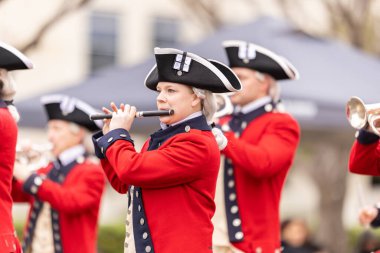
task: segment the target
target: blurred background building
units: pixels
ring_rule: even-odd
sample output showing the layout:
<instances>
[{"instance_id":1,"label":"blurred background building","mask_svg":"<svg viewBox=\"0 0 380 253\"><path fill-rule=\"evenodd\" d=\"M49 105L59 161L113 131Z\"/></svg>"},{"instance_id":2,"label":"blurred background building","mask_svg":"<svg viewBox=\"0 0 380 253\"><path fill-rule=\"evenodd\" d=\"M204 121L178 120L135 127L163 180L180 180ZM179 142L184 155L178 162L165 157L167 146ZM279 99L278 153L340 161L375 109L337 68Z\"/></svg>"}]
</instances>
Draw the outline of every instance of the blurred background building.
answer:
<instances>
[{"instance_id":1,"label":"blurred background building","mask_svg":"<svg viewBox=\"0 0 380 253\"><path fill-rule=\"evenodd\" d=\"M55 0L0 0L0 39L18 48L30 57L35 65L35 70L16 73L15 77L19 86L15 105L30 107L39 107L38 98L41 94L69 91L80 98L100 97L105 101L112 101L123 96L130 97L135 93L144 94L143 79L150 69L154 47L176 47L187 48L206 57L211 55L223 60L222 39L240 39L255 35L246 24L250 24L257 29L267 24L263 36L279 30L277 24L294 27L292 36L308 48L315 46L315 53L309 51L299 52L298 57L293 53L299 49L281 38L262 45L288 57L300 70L301 79L307 82L283 87L284 102L302 125L302 137L295 163L290 173L283 194L281 210L283 218L296 216L304 218L314 227L321 242L328 246L332 253L344 252L347 245L344 231L357 225L356 214L363 204L372 204L380 200L380 182L375 178L348 174L347 163L349 150L354 138L354 132L345 121L344 103L352 95L358 95L369 103L380 102L379 70L375 68L380 66L380 32L379 1L363 0L327 0L313 1L291 0L113 0ZM117 194L109 186L102 204L101 224L123 223L126 209L125 197ZM42 123L38 127L30 123L27 115L21 115L19 141L30 140L37 143L47 142L44 130L45 115L41 114L38 119ZM147 128L138 128L134 136L138 149L149 133ZM26 207L18 204L14 210L17 220L22 221L26 215ZM302 71L317 55L320 61L314 69ZM230 31L242 29L236 38L225 38L225 31ZM91 94L98 89L95 85L109 87L104 94ZM87 83L89 88L86 94L76 92L75 87L81 87ZM317 69L332 62L331 73ZM348 58L334 62L339 53L347 52ZM153 95L146 90L147 95L142 95L154 105ZM214 49L201 47L210 41L215 42ZM140 66L141 75L136 74L135 66ZM360 70L350 63L366 66ZM312 83L322 76L323 83ZM341 64L348 64L346 73ZM117 82L117 88L112 88L112 82ZM355 85L348 82L355 77ZM256 43L260 44L261 37L257 37ZM332 50L336 45L337 55ZM343 78L338 80L333 73ZM347 74L350 80L343 79Z\"/></svg>"}]
</instances>

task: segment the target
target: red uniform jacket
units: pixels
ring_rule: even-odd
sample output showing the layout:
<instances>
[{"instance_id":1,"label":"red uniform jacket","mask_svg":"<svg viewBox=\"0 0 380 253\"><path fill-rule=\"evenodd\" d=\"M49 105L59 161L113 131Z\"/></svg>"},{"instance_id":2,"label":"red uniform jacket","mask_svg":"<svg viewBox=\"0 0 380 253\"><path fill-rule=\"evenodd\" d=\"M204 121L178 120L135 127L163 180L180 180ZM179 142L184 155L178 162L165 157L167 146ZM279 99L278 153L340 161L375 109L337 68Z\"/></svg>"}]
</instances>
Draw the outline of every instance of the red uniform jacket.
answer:
<instances>
[{"instance_id":1,"label":"red uniform jacket","mask_svg":"<svg viewBox=\"0 0 380 253\"><path fill-rule=\"evenodd\" d=\"M380 174L380 143L378 137L370 133L363 131L361 131L358 137L358 140L355 141L351 149L349 161L349 170L353 173L368 175L379 176Z\"/></svg>"},{"instance_id":2,"label":"red uniform jacket","mask_svg":"<svg viewBox=\"0 0 380 253\"><path fill-rule=\"evenodd\" d=\"M80 252L87 253L93 253L97 252L97 227L100 202L105 183L105 179L104 174L100 166L86 160L85 162L76 164L66 177L62 185L45 178L36 195L41 201L47 202L59 213L59 221L61 242L64 253L76 253ZM14 180L14 188L12 193L15 201L20 202L30 202L32 207L37 198L23 191L21 182ZM47 167L39 170L37 174L48 174L52 167L50 163ZM29 212L28 224L31 219L31 213ZM27 232L28 223L25 230Z\"/></svg>"},{"instance_id":3,"label":"red uniform jacket","mask_svg":"<svg viewBox=\"0 0 380 253\"><path fill-rule=\"evenodd\" d=\"M295 153L299 140L300 130L298 124L289 114L282 113L269 112L258 117L247 124L240 137L236 137L233 132L229 132L225 133L228 140L228 145L222 152L227 158L231 160L234 167L234 171L237 199L241 220L242 231L244 234L243 242L233 243L234 246L243 251L249 253L253 252L272 253L280 247L280 230L279 205L282 189L289 169L292 164Z\"/></svg>"},{"instance_id":4,"label":"red uniform jacket","mask_svg":"<svg viewBox=\"0 0 380 253\"><path fill-rule=\"evenodd\" d=\"M214 198L216 182L220 159L219 151L213 134L209 131L203 131L191 128L185 124L185 130L169 138L155 150L147 151L149 143L152 139L148 140L143 147L141 153L136 152L130 141L118 140L104 150L106 158L101 160L103 168L113 188L121 193L126 193L130 185L141 187L142 199L155 253L207 253L211 253L213 227L211 220L215 210ZM140 238L135 232L134 237L137 245ZM103 137L107 140L112 140L109 136L114 130ZM126 131L119 136L126 136Z\"/></svg>"},{"instance_id":5,"label":"red uniform jacket","mask_svg":"<svg viewBox=\"0 0 380 253\"><path fill-rule=\"evenodd\" d=\"M13 168L15 160L16 145L17 139L17 126L15 121L12 117L5 105L3 106L0 105L0 175L0 253L16 252L15 250L18 243L15 237L15 232L12 219L12 201L11 192L13 172ZM3 103L1 99L0 103Z\"/></svg>"}]
</instances>

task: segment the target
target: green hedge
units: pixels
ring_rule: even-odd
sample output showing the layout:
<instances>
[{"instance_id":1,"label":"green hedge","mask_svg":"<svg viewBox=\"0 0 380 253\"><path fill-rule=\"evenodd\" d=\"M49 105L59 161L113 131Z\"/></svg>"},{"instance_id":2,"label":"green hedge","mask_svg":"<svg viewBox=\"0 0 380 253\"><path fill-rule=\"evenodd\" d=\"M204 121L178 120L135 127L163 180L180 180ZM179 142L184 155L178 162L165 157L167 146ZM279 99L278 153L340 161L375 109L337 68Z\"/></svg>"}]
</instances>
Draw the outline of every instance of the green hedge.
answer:
<instances>
[{"instance_id":1,"label":"green hedge","mask_svg":"<svg viewBox=\"0 0 380 253\"><path fill-rule=\"evenodd\" d=\"M125 228L125 224L120 224L122 225L104 225L99 228L98 237L98 253L118 253L123 252L124 248Z\"/></svg>"},{"instance_id":2,"label":"green hedge","mask_svg":"<svg viewBox=\"0 0 380 253\"><path fill-rule=\"evenodd\" d=\"M110 225L103 225L99 227L98 236L98 253L118 253L123 252L123 248L125 235L125 225L121 223L120 224ZM347 231L348 243L351 250L356 244L360 235L365 230L361 227L355 227ZM22 230L23 224L16 224L16 228L18 235L22 235ZM380 228L375 230L371 230L380 238Z\"/></svg>"},{"instance_id":3,"label":"green hedge","mask_svg":"<svg viewBox=\"0 0 380 253\"><path fill-rule=\"evenodd\" d=\"M103 225L99 227L98 234L98 253L118 253L123 252L123 248L125 235L125 225L121 223L122 224L112 225ZM23 224L19 223L16 223L15 226L17 233L19 236L19 238L22 238Z\"/></svg>"}]
</instances>

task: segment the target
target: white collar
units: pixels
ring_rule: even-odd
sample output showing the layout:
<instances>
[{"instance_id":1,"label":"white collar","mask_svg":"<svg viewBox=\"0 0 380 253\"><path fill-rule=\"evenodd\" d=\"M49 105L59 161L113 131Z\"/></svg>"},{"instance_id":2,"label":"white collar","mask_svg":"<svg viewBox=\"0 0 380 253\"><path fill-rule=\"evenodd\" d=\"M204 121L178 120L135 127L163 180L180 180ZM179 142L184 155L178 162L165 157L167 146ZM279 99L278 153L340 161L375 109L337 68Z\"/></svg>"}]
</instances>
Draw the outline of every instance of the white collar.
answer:
<instances>
[{"instance_id":1,"label":"white collar","mask_svg":"<svg viewBox=\"0 0 380 253\"><path fill-rule=\"evenodd\" d=\"M257 109L258 108L268 103L272 100L270 96L267 96L260 98L251 102L247 104L242 107L238 106L235 107L235 112L241 112L245 114L246 114Z\"/></svg>"},{"instance_id":2,"label":"white collar","mask_svg":"<svg viewBox=\"0 0 380 253\"><path fill-rule=\"evenodd\" d=\"M85 149L83 145L76 145L62 152L58 157L61 162L63 166L65 166L72 162L77 158L85 154Z\"/></svg>"},{"instance_id":3,"label":"white collar","mask_svg":"<svg viewBox=\"0 0 380 253\"><path fill-rule=\"evenodd\" d=\"M162 130L164 130L170 126L174 126L191 119L198 117L202 115L202 112L200 111L193 113L185 118L171 125L169 125L169 126L161 122L160 123Z\"/></svg>"}]
</instances>

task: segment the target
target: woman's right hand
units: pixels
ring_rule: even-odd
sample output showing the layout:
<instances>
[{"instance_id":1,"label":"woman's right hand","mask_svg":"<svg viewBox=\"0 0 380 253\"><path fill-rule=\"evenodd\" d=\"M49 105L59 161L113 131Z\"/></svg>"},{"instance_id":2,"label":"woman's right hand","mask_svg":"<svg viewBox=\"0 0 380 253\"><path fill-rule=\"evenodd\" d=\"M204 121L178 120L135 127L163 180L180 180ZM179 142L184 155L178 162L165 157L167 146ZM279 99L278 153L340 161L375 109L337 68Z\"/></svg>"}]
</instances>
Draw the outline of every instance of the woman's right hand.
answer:
<instances>
[{"instance_id":1,"label":"woman's right hand","mask_svg":"<svg viewBox=\"0 0 380 253\"><path fill-rule=\"evenodd\" d=\"M110 119L104 119L103 133L104 135L108 133L110 131L118 128L122 128L128 131L130 131L130 129L132 125L135 118L136 112L136 107L121 103L119 108L114 104L116 103L111 102L110 106L111 106L112 111L104 107L102 108L104 113L108 114L112 114L112 118Z\"/></svg>"}]
</instances>

